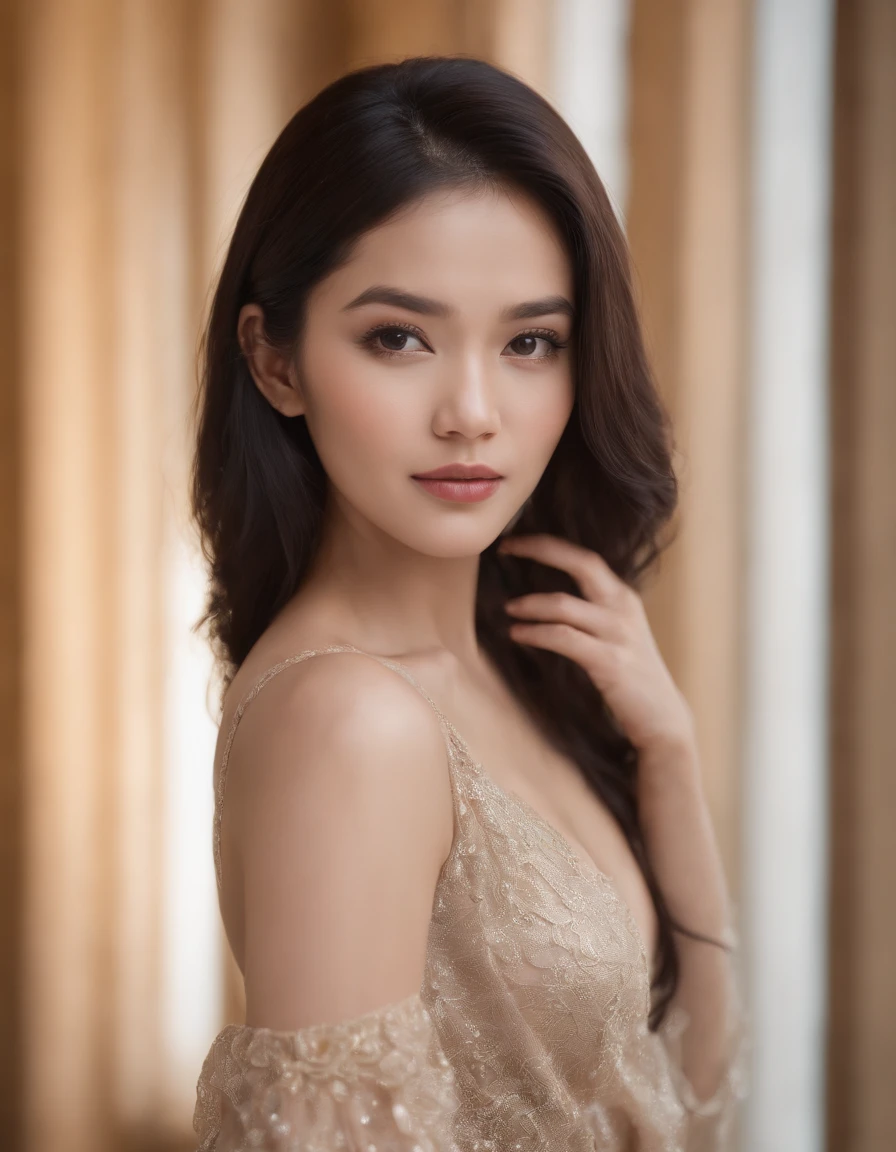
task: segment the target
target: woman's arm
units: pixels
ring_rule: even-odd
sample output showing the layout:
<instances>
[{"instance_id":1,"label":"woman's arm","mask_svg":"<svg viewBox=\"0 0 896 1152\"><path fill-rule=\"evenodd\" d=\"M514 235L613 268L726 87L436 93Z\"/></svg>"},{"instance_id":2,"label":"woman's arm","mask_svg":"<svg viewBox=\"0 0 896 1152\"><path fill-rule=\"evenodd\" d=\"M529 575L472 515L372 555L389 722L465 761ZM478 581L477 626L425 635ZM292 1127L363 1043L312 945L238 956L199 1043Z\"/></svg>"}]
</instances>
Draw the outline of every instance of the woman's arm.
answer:
<instances>
[{"instance_id":1,"label":"woman's arm","mask_svg":"<svg viewBox=\"0 0 896 1152\"><path fill-rule=\"evenodd\" d=\"M657 744L641 754L639 762L639 815L646 849L672 916L685 927L730 945L736 937L723 867L701 782L696 738L687 737ZM737 993L731 955L721 948L677 932L676 941L680 959L680 980L672 1003L685 1009L690 1023L681 1036L681 1068L699 1101L708 1100L716 1093L728 1069L737 1023Z\"/></svg>"},{"instance_id":2,"label":"woman's arm","mask_svg":"<svg viewBox=\"0 0 896 1152\"><path fill-rule=\"evenodd\" d=\"M435 886L453 838L454 816L444 737L433 711L411 687L362 655L342 654L303 664L271 682L242 722L231 758L227 798L233 881L241 886L244 904L247 1023L226 1027L216 1039L201 1071L194 1122L202 1152L241 1152L245 1149L342 1148L356 1152L369 1148L448 1150L454 1108L453 1074L420 996Z\"/></svg>"},{"instance_id":3,"label":"woman's arm","mask_svg":"<svg viewBox=\"0 0 896 1152\"><path fill-rule=\"evenodd\" d=\"M636 783L639 819L650 858L671 913L685 927L730 944L735 942L723 870L701 784L693 718L684 696L674 683L652 634L644 605L636 591L620 579L600 555L566 539L544 534L503 538L499 551L528 556L568 572L577 582L582 596L561 593L524 595L504 605L519 620L509 629L512 639L553 650L576 661L586 671L639 756ZM734 1102L746 1093L747 1028L731 957L725 950L678 933L676 940L681 960L681 979L664 1027L646 1040L667 1068L681 1104L689 1114L687 1150L693 1152L719 1148L734 1111Z\"/></svg>"}]
</instances>

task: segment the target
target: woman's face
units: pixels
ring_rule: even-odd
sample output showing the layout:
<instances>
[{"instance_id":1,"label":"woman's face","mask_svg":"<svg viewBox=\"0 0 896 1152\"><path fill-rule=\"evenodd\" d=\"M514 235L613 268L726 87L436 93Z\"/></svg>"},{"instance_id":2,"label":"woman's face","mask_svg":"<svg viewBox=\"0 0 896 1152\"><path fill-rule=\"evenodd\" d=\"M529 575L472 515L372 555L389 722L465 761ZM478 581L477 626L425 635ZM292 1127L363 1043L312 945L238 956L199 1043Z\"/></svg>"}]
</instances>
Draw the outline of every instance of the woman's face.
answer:
<instances>
[{"instance_id":1,"label":"woman's face","mask_svg":"<svg viewBox=\"0 0 896 1152\"><path fill-rule=\"evenodd\" d=\"M472 194L455 191L432 194L361 238L350 261L316 286L308 300L305 327L297 360L297 388L311 437L332 486L330 496L353 525L364 521L416 551L441 558L478 554L494 540L537 485L572 411L574 390L569 343L572 329L573 283L568 257L548 218L530 200L501 193ZM471 495L470 487L433 488L421 484L414 475L456 463L486 465L502 476L482 500L450 499L450 492Z\"/></svg>"}]
</instances>

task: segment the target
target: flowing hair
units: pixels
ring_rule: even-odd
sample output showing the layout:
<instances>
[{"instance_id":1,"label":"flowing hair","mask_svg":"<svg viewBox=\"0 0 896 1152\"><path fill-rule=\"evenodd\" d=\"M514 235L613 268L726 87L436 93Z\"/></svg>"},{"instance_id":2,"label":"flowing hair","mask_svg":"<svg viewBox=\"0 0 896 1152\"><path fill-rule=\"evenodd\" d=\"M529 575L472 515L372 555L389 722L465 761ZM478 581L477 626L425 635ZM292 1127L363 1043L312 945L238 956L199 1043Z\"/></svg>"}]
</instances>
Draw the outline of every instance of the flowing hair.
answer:
<instances>
[{"instance_id":1,"label":"flowing hair","mask_svg":"<svg viewBox=\"0 0 896 1152\"><path fill-rule=\"evenodd\" d=\"M192 509L210 573L210 594L200 621L214 652L224 688L279 610L299 590L320 542L327 478L302 417L286 418L267 402L255 385L238 341L238 313L250 301L262 307L266 340L287 351L299 347L309 290L349 259L360 236L435 189L522 191L545 210L565 245L573 270L577 318L570 341L575 394L573 411L540 481L511 530L513 534L551 533L599 553L620 578L636 588L672 537L661 538L678 505L671 426L651 375L633 296L627 245L601 180L575 134L549 103L521 80L483 60L462 56L426 56L362 68L339 77L296 112L266 155L247 193L216 286L202 340L191 487ZM527 558L497 554L497 538L481 553L475 619L478 641L552 746L577 764L587 782L617 820L647 881L659 920L658 970L652 986L651 1028L658 1028L679 981L679 962L673 931L708 940L673 921L646 853L636 805L637 754L582 667L555 652L519 645L509 638L505 599L531 592L581 593L570 575Z\"/></svg>"}]
</instances>

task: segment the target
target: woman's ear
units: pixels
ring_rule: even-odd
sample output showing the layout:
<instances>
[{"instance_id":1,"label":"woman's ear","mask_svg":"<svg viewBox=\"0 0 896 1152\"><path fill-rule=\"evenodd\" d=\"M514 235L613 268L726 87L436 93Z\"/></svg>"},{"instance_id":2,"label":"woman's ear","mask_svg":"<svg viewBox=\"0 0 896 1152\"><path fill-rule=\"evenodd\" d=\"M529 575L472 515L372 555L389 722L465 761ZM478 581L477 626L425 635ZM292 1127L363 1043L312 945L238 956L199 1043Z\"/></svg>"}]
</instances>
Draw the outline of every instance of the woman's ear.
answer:
<instances>
[{"instance_id":1,"label":"woman's ear","mask_svg":"<svg viewBox=\"0 0 896 1152\"><path fill-rule=\"evenodd\" d=\"M247 304L241 309L238 321L238 340L254 381L260 392L276 410L285 416L291 417L303 414L305 408L294 366L289 358L267 341L264 330L264 313L258 304Z\"/></svg>"}]
</instances>

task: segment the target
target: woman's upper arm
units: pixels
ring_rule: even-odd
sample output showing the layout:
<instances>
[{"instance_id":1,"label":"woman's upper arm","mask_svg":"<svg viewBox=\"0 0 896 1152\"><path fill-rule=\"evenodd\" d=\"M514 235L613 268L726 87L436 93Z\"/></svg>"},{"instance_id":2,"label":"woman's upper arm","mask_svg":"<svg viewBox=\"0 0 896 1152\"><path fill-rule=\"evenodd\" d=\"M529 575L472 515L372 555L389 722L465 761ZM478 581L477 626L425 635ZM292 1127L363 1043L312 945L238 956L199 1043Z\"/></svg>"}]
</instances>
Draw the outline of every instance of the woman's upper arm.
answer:
<instances>
[{"instance_id":1,"label":"woman's upper arm","mask_svg":"<svg viewBox=\"0 0 896 1152\"><path fill-rule=\"evenodd\" d=\"M349 1019L408 997L421 987L435 886L453 839L453 807L444 735L437 717L423 697L391 671L359 654L303 662L277 686L273 680L244 716L236 771L231 767L227 799L236 854L241 863L244 910L244 965L247 1025L285 1030Z\"/></svg>"}]
</instances>

